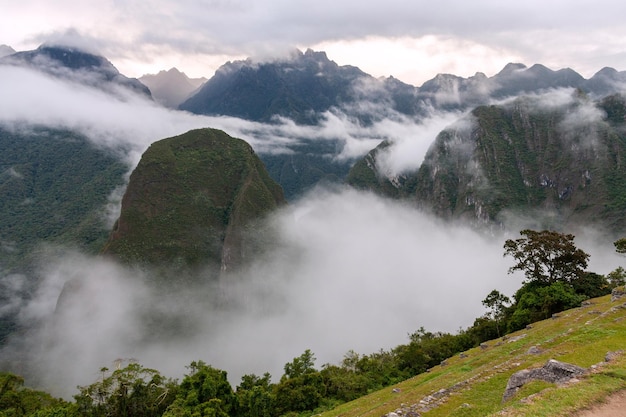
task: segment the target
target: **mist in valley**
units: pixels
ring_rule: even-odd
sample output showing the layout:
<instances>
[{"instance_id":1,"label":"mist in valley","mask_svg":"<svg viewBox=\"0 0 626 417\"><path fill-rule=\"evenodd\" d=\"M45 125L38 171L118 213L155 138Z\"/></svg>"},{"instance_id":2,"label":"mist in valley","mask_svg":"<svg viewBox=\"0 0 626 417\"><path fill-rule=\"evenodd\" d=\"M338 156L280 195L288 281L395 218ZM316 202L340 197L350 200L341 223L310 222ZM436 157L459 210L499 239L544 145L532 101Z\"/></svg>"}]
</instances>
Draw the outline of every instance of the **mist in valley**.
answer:
<instances>
[{"instance_id":1,"label":"mist in valley","mask_svg":"<svg viewBox=\"0 0 626 417\"><path fill-rule=\"evenodd\" d=\"M102 366L110 367L117 360L133 360L173 377L181 377L192 360L202 360L227 372L234 385L243 374L271 372L274 382L282 376L283 366L308 348L316 355L318 368L326 363L338 364L350 349L364 355L408 342L408 335L423 326L426 330L452 332L468 327L485 311L480 301L494 288L510 297L521 284L522 276L506 274L512 262L502 256L504 239L517 236L518 228L482 233L461 224L445 223L404 203L338 186L315 188L265 220L276 236L275 243L241 270L216 281L199 282L189 286L156 285L152 272L121 265L113 260L78 252L69 248L50 247L39 251L36 275L40 279L33 294L25 296L22 283L28 276L2 276L3 289L13 294L12 305L19 309L19 321L28 330L14 335L3 348L0 357L34 384L66 398L76 393L76 386L94 383ZM437 132L457 119L459 114L435 113L427 120L415 120L397 115L363 126L339 111L328 112L319 126L299 126L286 119L267 125L226 117L209 117L168 110L135 95L112 95L84 85L16 67L0 66L0 82L5 93L0 98L0 125L10 129L25 129L34 125L69 128L81 132L98 146L114 151L128 163L130 173L149 143L199 127L215 127L249 142L257 153L289 153L300 138L339 141L343 148L331 158L348 159L362 156L385 139L394 143L382 161L389 173L417 169ZM610 241L595 231L586 231L576 242L591 255L590 271L607 274L621 263ZM119 209L120 192L112 194L111 204Z\"/></svg>"}]
</instances>

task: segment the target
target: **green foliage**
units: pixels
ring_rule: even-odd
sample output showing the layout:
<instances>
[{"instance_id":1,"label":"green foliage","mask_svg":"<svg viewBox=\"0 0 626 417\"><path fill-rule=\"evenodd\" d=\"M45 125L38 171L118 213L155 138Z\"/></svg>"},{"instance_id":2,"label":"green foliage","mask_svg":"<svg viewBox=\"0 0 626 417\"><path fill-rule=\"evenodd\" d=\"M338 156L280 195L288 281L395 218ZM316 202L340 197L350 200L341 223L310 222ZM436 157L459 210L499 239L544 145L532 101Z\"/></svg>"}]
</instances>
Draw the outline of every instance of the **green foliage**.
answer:
<instances>
[{"instance_id":1,"label":"green foliage","mask_svg":"<svg viewBox=\"0 0 626 417\"><path fill-rule=\"evenodd\" d=\"M58 410L67 408L70 406L62 400L56 399L47 393L40 391L34 390L24 387L24 378L10 373L0 373L0 417L18 417L34 415L43 416L54 415L51 410ZM62 416L65 415L60 413L56 415ZM74 414L65 414L69 416Z\"/></svg>"},{"instance_id":2,"label":"green foliage","mask_svg":"<svg viewBox=\"0 0 626 417\"><path fill-rule=\"evenodd\" d=\"M588 298L595 298L610 294L611 288L607 279L604 275L591 272L585 272L571 282L572 287L577 294L583 295Z\"/></svg>"},{"instance_id":3,"label":"green foliage","mask_svg":"<svg viewBox=\"0 0 626 417\"><path fill-rule=\"evenodd\" d=\"M543 284L551 284L557 282L571 282L580 277L587 265L589 255L574 245L574 234L564 234L553 231L546 230L538 232L530 229L526 229L519 232L523 237L515 240L509 239L504 244L505 254L514 258L516 263L509 269L509 273L516 271L523 271L528 282L537 282Z\"/></svg>"},{"instance_id":4,"label":"green foliage","mask_svg":"<svg viewBox=\"0 0 626 417\"><path fill-rule=\"evenodd\" d=\"M520 329L531 323L551 317L554 314L570 308L579 306L582 301L588 298L585 294L577 294L573 286L567 283L558 281L547 285L536 282L529 282L523 285L515 294L516 304L508 323L509 331L512 331Z\"/></svg>"},{"instance_id":5,"label":"green foliage","mask_svg":"<svg viewBox=\"0 0 626 417\"><path fill-rule=\"evenodd\" d=\"M487 296L482 302L483 305L491 310L489 314L494 320L496 324L497 336L500 336L500 330L499 325L500 321L503 317L507 307L507 304L510 304L510 299L506 296L502 294L498 291L494 289Z\"/></svg>"},{"instance_id":6,"label":"green foliage","mask_svg":"<svg viewBox=\"0 0 626 417\"><path fill-rule=\"evenodd\" d=\"M240 384L236 390L236 398L237 400L235 414L236 416L257 417L271 417L273 414L273 388L271 382L271 377L269 373L265 373L263 377L259 377L255 375L244 375Z\"/></svg>"},{"instance_id":7,"label":"green foliage","mask_svg":"<svg viewBox=\"0 0 626 417\"><path fill-rule=\"evenodd\" d=\"M615 249L617 253L623 254L626 253L626 238L621 238L614 242Z\"/></svg>"},{"instance_id":8,"label":"green foliage","mask_svg":"<svg viewBox=\"0 0 626 417\"><path fill-rule=\"evenodd\" d=\"M285 364L284 369L284 374L283 379L287 379L296 378L304 375L310 373L316 372L315 367L314 369L315 358L314 354L309 350L311 349L306 349L304 353L298 357L294 358L292 362Z\"/></svg>"},{"instance_id":9,"label":"green foliage","mask_svg":"<svg viewBox=\"0 0 626 417\"><path fill-rule=\"evenodd\" d=\"M626 270L620 266L614 270L609 273L606 277L608 282L609 288L612 289L626 284Z\"/></svg>"},{"instance_id":10,"label":"green foliage","mask_svg":"<svg viewBox=\"0 0 626 417\"><path fill-rule=\"evenodd\" d=\"M101 368L102 379L88 386L79 387L80 393L75 396L76 403L80 416L138 416L150 417L161 416L172 402L176 394L176 382L165 378L156 370L143 367L136 363L132 363L124 368L118 369L107 375L108 368Z\"/></svg>"},{"instance_id":11,"label":"green foliage","mask_svg":"<svg viewBox=\"0 0 626 417\"><path fill-rule=\"evenodd\" d=\"M236 407L236 400L235 395L228 381L226 372L212 367L201 361L194 361L189 365L190 373L185 376L178 388L176 398L163 415L169 417L227 417Z\"/></svg>"},{"instance_id":12,"label":"green foliage","mask_svg":"<svg viewBox=\"0 0 626 417\"><path fill-rule=\"evenodd\" d=\"M103 209L108 197L113 190L124 183L123 175L128 169L115 155L92 145L85 137L69 131L41 128L19 131L10 131L0 128L0 241L12 246L12 250L3 252L4 265L24 267L25 255L40 241L64 243L92 253L97 252L106 239L108 232L103 220Z\"/></svg>"},{"instance_id":13,"label":"green foliage","mask_svg":"<svg viewBox=\"0 0 626 417\"><path fill-rule=\"evenodd\" d=\"M128 262L161 266L197 267L208 264L220 265L224 261L230 261L229 266L237 265L244 253L251 253L261 250L264 242L258 242L246 233L248 226L285 202L280 186L271 179L253 150L245 141L233 138L221 131L213 129L199 129L153 143L144 154L130 178L119 220L104 250ZM224 251L231 255L228 259L222 256Z\"/></svg>"}]
</instances>

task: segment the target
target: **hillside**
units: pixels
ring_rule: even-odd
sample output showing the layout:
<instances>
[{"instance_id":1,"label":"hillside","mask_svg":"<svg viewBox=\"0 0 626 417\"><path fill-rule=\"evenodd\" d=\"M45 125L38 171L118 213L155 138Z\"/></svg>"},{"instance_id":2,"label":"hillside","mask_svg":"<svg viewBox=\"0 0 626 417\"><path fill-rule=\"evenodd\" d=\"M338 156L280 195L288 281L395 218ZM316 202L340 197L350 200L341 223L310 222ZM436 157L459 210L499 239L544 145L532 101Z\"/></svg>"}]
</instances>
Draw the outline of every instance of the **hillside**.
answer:
<instances>
[{"instance_id":1,"label":"hillside","mask_svg":"<svg viewBox=\"0 0 626 417\"><path fill-rule=\"evenodd\" d=\"M566 311L497 340L490 341L450 359L424 373L394 386L386 388L321 414L324 417L372 417L405 415L412 416L493 416L497 415L516 416L570 416L575 411L585 409L600 402L612 393L626 389L626 355L623 351L626 339L623 328L626 317L626 306L624 297L611 302L611 295L586 301L582 307ZM509 378L518 371L541 368L550 358L587 369L585 374L565 383L560 384L537 381L526 384L510 399L502 401Z\"/></svg>"},{"instance_id":2,"label":"hillside","mask_svg":"<svg viewBox=\"0 0 626 417\"><path fill-rule=\"evenodd\" d=\"M595 103L580 93L556 104L550 102L554 96L521 97L504 104L476 107L469 116L441 132L430 147L418 171L389 176L378 171L377 160L379 153L386 151L392 144L384 143L355 165L348 176L348 183L358 188L368 189L393 197L407 198L447 219L462 219L478 224L502 224L516 216L532 218L534 228L560 228L593 223L616 230L625 227L623 215L626 192L620 179L625 177L626 142L623 131L626 100L620 95L609 96Z\"/></svg>"},{"instance_id":3,"label":"hillside","mask_svg":"<svg viewBox=\"0 0 626 417\"><path fill-rule=\"evenodd\" d=\"M8 270L17 265L23 268L32 250L41 242L65 244L76 247L86 252L96 253L107 238L104 208L108 198L115 188L124 185L124 175L128 168L113 152L97 148L83 136L70 131L40 127L18 131L0 128L0 241L2 245L0 251L0 267Z\"/></svg>"},{"instance_id":4,"label":"hillside","mask_svg":"<svg viewBox=\"0 0 626 417\"><path fill-rule=\"evenodd\" d=\"M200 129L153 143L143 155L138 165L132 173L122 201L121 214L102 253L115 256L129 263L176 266L220 265L222 270L236 266L264 243L255 241L261 237L261 232L253 229L253 222L285 202L280 186L270 179L262 163L245 141L233 138L221 131L213 129Z\"/></svg>"}]
</instances>

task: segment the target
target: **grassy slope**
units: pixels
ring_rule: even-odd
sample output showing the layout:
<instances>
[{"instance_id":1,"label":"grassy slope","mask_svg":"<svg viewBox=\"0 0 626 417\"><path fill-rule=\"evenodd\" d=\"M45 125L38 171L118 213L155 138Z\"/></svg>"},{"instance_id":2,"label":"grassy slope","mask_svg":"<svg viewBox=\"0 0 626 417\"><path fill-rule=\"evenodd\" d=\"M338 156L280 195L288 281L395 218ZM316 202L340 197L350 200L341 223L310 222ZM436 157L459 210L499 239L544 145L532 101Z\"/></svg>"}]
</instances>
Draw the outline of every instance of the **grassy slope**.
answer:
<instances>
[{"instance_id":1,"label":"grassy slope","mask_svg":"<svg viewBox=\"0 0 626 417\"><path fill-rule=\"evenodd\" d=\"M444 366L436 366L428 372L346 404L323 414L323 417L380 416L403 407L417 405L416 410L423 416L484 416L495 415L518 416L565 416L598 402L613 392L626 388L626 353L599 367L576 383L558 387L554 384L536 381L526 385L508 402L502 404L502 396L509 378L514 373L523 369L540 367L550 358L588 368L603 361L608 351L617 351L626 347L626 299L610 302L610 295L592 300L592 305L560 313L559 317L536 323L530 328L508 335L507 340L495 340L488 343L486 348L476 348L448 360ZM430 412L419 408L420 402L441 390L450 390L437 400L430 400ZM531 354L528 349L535 346L541 350L541 354ZM394 387L401 391L393 392Z\"/></svg>"}]
</instances>

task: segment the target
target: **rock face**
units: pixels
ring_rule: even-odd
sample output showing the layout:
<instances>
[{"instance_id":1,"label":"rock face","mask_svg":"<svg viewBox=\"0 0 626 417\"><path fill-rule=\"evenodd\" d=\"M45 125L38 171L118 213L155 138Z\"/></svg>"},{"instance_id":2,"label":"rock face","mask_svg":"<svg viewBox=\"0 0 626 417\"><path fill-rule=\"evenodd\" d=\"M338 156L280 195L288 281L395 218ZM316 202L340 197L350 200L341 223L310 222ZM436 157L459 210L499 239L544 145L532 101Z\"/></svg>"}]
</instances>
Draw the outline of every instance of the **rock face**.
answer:
<instances>
[{"instance_id":1,"label":"rock face","mask_svg":"<svg viewBox=\"0 0 626 417\"><path fill-rule=\"evenodd\" d=\"M263 165L249 145L243 140L232 138L222 131L211 129L200 129L153 143L143 155L132 175L122 201L121 214L103 252L117 257L129 263L155 265L177 268L219 265L222 271L241 265L249 254L265 243L263 234L254 227L254 222L285 202L281 188L269 177Z\"/></svg>"},{"instance_id":2,"label":"rock face","mask_svg":"<svg viewBox=\"0 0 626 417\"><path fill-rule=\"evenodd\" d=\"M503 395L503 402L513 397L518 390L525 384L531 381L540 380L552 383L564 383L578 376L585 374L587 370L578 366L551 359L541 368L529 370L527 369L517 372L510 377Z\"/></svg>"}]
</instances>

